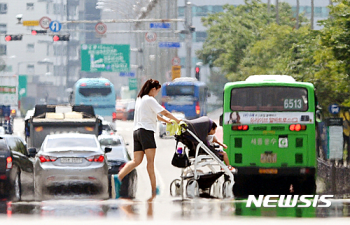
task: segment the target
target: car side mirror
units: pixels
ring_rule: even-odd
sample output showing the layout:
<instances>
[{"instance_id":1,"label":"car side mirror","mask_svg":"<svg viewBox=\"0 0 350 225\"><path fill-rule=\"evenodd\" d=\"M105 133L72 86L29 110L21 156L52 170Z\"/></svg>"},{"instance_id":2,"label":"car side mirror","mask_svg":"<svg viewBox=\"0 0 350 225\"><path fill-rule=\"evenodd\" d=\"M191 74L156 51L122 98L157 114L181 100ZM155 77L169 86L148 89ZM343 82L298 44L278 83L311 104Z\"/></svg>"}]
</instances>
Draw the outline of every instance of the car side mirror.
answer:
<instances>
[{"instance_id":1,"label":"car side mirror","mask_svg":"<svg viewBox=\"0 0 350 225\"><path fill-rule=\"evenodd\" d=\"M223 114L221 114L219 118L219 125L222 126L223 126Z\"/></svg>"},{"instance_id":2,"label":"car side mirror","mask_svg":"<svg viewBox=\"0 0 350 225\"><path fill-rule=\"evenodd\" d=\"M105 153L108 153L112 151L112 148L110 147L105 147L104 149Z\"/></svg>"},{"instance_id":3,"label":"car side mirror","mask_svg":"<svg viewBox=\"0 0 350 225\"><path fill-rule=\"evenodd\" d=\"M33 148L29 148L28 151L30 157L35 157L35 156L37 152L36 153L36 148L32 147Z\"/></svg>"}]
</instances>

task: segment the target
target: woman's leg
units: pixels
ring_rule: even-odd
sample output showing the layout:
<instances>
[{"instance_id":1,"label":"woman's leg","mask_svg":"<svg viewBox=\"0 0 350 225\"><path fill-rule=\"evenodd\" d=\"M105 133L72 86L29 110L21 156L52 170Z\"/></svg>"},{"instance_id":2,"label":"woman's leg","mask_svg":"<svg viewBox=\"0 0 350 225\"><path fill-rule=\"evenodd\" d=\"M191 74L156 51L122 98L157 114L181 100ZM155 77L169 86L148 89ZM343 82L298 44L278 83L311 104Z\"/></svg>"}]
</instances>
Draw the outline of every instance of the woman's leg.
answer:
<instances>
[{"instance_id":1,"label":"woman's leg","mask_svg":"<svg viewBox=\"0 0 350 225\"><path fill-rule=\"evenodd\" d=\"M154 163L156 148L148 148L150 149L146 149L145 152L147 160L147 170L149 175L152 191L152 196L156 196L156 179L154 169Z\"/></svg>"},{"instance_id":2,"label":"woman's leg","mask_svg":"<svg viewBox=\"0 0 350 225\"><path fill-rule=\"evenodd\" d=\"M120 181L136 167L142 162L144 156L144 152L142 151L135 151L134 153L134 157L132 161L130 161L122 168L118 174L118 177Z\"/></svg>"}]
</instances>

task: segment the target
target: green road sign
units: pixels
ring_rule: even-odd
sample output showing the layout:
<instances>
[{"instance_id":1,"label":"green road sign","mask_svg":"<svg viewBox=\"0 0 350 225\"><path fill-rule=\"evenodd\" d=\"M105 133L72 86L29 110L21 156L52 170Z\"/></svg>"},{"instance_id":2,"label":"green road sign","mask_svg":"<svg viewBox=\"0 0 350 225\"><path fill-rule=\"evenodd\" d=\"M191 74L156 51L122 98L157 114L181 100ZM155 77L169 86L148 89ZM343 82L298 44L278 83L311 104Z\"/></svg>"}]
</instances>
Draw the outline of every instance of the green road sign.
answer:
<instances>
[{"instance_id":1,"label":"green road sign","mask_svg":"<svg viewBox=\"0 0 350 225\"><path fill-rule=\"evenodd\" d=\"M137 90L137 78L129 78L129 90Z\"/></svg>"},{"instance_id":2,"label":"green road sign","mask_svg":"<svg viewBox=\"0 0 350 225\"><path fill-rule=\"evenodd\" d=\"M88 72L129 72L130 68L130 45L125 45L103 44L81 44L81 70Z\"/></svg>"},{"instance_id":3,"label":"green road sign","mask_svg":"<svg viewBox=\"0 0 350 225\"><path fill-rule=\"evenodd\" d=\"M19 75L18 78L18 97L19 101L22 97L26 97L27 95L27 76L25 75Z\"/></svg>"}]
</instances>

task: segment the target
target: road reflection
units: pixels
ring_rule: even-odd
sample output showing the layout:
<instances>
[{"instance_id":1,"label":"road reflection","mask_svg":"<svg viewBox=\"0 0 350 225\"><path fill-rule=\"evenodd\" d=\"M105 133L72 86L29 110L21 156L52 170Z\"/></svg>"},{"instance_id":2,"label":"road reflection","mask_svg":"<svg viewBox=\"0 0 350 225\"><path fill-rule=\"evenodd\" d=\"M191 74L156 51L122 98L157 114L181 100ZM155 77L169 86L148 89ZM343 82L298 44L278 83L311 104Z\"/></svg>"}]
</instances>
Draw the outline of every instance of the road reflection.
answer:
<instances>
[{"instance_id":1,"label":"road reflection","mask_svg":"<svg viewBox=\"0 0 350 225\"><path fill-rule=\"evenodd\" d=\"M350 200L333 200L330 208L300 208L296 207L292 208L268 208L246 207L246 201L242 200L236 200L232 201L215 199L200 199L183 200L177 199L159 200L151 198L146 201L128 200L129 199L100 201L94 200L57 200L38 202L18 202L0 201L0 218L4 216L11 217L23 216L32 217L30 216L68 218L72 217L77 218L116 218L124 220L140 220L144 219L151 220L162 219L203 220L208 219L212 220L219 219L229 219L241 217L278 217L301 218L315 218L338 217L350 217Z\"/></svg>"}]
</instances>

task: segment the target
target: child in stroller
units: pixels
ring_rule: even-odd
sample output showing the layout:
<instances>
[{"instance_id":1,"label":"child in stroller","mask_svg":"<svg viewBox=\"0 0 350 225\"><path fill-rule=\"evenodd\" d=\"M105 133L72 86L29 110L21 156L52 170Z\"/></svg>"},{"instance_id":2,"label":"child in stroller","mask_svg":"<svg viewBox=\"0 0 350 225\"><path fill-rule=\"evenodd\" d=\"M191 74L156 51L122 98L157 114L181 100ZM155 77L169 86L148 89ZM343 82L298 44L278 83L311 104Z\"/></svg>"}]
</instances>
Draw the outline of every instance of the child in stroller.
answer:
<instances>
[{"instance_id":1,"label":"child in stroller","mask_svg":"<svg viewBox=\"0 0 350 225\"><path fill-rule=\"evenodd\" d=\"M181 132L175 135L176 147L180 141L185 147L185 151L187 147L191 165L183 169L180 178L182 179L175 179L170 186L170 191L172 196L177 196L181 195L183 197L184 187L186 192L187 197L193 197L202 196L206 194L211 195L212 192L220 193L215 196L221 196L224 198L229 198L233 197L233 188L234 180L233 173L236 171L231 171L222 161L222 154L218 154L214 147L209 145L207 139L209 133L211 132L213 121L204 116L199 118L191 120L183 120L182 125L180 122L180 128ZM225 177L223 182L219 184L218 179L225 173ZM184 182L188 182L185 187Z\"/></svg>"},{"instance_id":2,"label":"child in stroller","mask_svg":"<svg viewBox=\"0 0 350 225\"><path fill-rule=\"evenodd\" d=\"M212 123L211 129L208 134L207 139L209 146L214 147L215 149L216 154L220 156L222 156L218 158L223 158L224 163L225 163L229 170L233 171L236 169L230 165L228 157L226 152L220 149L215 146L215 143L221 146L225 149L227 149L227 146L219 141L216 137L215 135L217 127L217 125L213 120Z\"/></svg>"}]
</instances>

